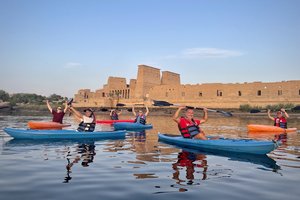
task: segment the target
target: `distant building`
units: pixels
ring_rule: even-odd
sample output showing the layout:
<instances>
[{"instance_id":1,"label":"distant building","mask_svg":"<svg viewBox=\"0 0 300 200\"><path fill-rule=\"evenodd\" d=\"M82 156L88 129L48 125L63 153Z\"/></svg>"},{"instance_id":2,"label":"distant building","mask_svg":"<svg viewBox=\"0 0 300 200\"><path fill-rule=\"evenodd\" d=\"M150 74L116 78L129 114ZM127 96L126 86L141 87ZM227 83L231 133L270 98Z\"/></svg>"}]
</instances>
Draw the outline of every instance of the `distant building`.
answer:
<instances>
[{"instance_id":1,"label":"distant building","mask_svg":"<svg viewBox=\"0 0 300 200\"><path fill-rule=\"evenodd\" d=\"M231 83L227 84L219 83L212 83L189 85L191 84L182 85L180 81L180 75L176 73L167 71L160 71L160 69L144 65L139 65L138 70L137 79L131 79L128 85L125 78L117 77L109 77L107 83L102 88L93 92L89 89L83 89L79 90L75 97L76 106L83 107L113 107L118 103L131 104L144 102L150 106L152 100L162 100L177 104L182 104L194 106L202 106L214 108L238 108L244 104L248 104L252 106L263 106L281 103L287 103L300 104L300 80L296 80L277 82L273 82Z\"/></svg>"}]
</instances>

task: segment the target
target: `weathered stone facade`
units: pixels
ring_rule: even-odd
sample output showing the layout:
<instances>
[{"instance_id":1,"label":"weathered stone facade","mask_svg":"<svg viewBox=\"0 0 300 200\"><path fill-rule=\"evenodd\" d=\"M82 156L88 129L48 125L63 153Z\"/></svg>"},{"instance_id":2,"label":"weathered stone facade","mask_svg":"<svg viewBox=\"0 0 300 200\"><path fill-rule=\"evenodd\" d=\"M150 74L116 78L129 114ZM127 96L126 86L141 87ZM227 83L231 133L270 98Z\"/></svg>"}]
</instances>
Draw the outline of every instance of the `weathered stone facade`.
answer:
<instances>
[{"instance_id":1,"label":"weathered stone facade","mask_svg":"<svg viewBox=\"0 0 300 200\"><path fill-rule=\"evenodd\" d=\"M193 85L187 84L181 86L180 79L180 75L172 72L166 71L160 72L160 69L144 65L139 65L137 79L133 79L127 84L125 78L115 77L109 77L107 83L100 89L93 92L89 89L81 89L75 96L76 105L82 107L110 107L114 106L118 103L131 104L143 102L151 106L151 100L164 100L176 104L182 104L194 106L203 106L215 108L239 108L240 105L247 104L254 106L263 106L281 103L287 103L300 104L300 80L296 80L266 83L262 82L226 84L220 83L199 84Z\"/></svg>"}]
</instances>

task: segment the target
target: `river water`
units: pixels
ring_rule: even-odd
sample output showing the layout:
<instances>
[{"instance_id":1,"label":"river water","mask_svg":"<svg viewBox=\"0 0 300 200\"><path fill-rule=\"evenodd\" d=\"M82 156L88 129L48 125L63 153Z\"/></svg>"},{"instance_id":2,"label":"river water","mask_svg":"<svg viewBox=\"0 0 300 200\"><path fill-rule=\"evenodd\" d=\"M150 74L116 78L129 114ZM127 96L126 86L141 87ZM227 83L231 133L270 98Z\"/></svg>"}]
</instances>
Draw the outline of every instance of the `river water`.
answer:
<instances>
[{"instance_id":1,"label":"river water","mask_svg":"<svg viewBox=\"0 0 300 200\"><path fill-rule=\"evenodd\" d=\"M153 124L154 128L145 132L129 132L125 139L111 140L99 140L87 143L83 143L79 141L25 141L13 139L4 133L3 128L7 127L26 128L28 120L47 121L51 120L50 116L1 116L0 117L0 196L1 200L20 199L81 199L85 198L94 199L180 199L185 198L197 199L201 198L218 199L281 199L298 200L300 193L300 132L288 133L286 142L276 150L265 156L252 156L248 155L211 153L179 148L171 145L158 142L157 133L178 133L176 125L169 116L149 116L147 121ZM235 117L227 118L220 116L210 116L208 122L202 125L202 129L209 135L239 138L273 139L275 135L252 135L247 133L246 125L251 123L262 124L273 124L265 117ZM300 129L299 118L293 116L289 121L289 127L296 127ZM68 129L75 129L77 124L72 117L66 116L64 121L73 125ZM109 130L113 128L105 125L97 125L97 130ZM99 115L97 119L104 119L108 116ZM123 119L127 119L131 116L122 116Z\"/></svg>"}]
</instances>

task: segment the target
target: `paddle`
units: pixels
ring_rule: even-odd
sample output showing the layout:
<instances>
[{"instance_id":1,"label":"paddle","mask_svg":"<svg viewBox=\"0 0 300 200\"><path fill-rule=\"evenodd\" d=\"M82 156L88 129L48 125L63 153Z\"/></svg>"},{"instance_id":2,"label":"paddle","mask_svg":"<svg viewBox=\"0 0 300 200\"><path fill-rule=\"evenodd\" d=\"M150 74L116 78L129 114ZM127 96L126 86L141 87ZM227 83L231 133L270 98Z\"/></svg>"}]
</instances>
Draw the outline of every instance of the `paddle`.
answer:
<instances>
[{"instance_id":1,"label":"paddle","mask_svg":"<svg viewBox=\"0 0 300 200\"><path fill-rule=\"evenodd\" d=\"M68 106L72 106L73 100L73 98L69 99L71 100L68 100L67 104ZM69 112L69 116L73 115L71 114L73 113Z\"/></svg>"},{"instance_id":2,"label":"paddle","mask_svg":"<svg viewBox=\"0 0 300 200\"><path fill-rule=\"evenodd\" d=\"M152 105L157 106L178 106L180 105L173 104L166 101L154 100L153 99L154 104ZM223 111L221 110L207 109L207 111L213 112L220 113L225 116L228 117L230 117L234 115L230 112ZM203 108L201 107L185 106L188 108L195 109L199 109L203 110Z\"/></svg>"}]
</instances>

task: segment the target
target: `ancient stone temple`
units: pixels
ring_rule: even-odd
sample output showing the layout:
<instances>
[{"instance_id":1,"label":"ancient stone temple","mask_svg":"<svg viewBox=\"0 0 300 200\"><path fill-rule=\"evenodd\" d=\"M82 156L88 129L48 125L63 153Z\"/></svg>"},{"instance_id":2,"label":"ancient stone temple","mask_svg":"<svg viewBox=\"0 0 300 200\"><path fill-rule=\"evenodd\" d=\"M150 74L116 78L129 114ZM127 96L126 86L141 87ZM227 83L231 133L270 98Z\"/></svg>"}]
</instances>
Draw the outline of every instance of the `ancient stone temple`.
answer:
<instances>
[{"instance_id":1,"label":"ancient stone temple","mask_svg":"<svg viewBox=\"0 0 300 200\"><path fill-rule=\"evenodd\" d=\"M79 90L75 97L76 106L83 107L112 107L119 103L130 105L136 103L144 103L151 106L153 100L162 100L177 104L182 104L194 106L204 106L214 108L239 108L240 105L247 104L254 106L262 106L283 103L287 103L300 104L300 80L296 80L277 82L272 82L232 83L227 84L219 83L208 83L192 85L188 84L183 85L180 81L180 75L176 73L167 71L161 71L160 69L144 65L138 65L137 79L131 79L128 84L125 77L108 77L107 84L103 85L103 88L99 89L94 92L89 89L83 89Z\"/></svg>"}]
</instances>

